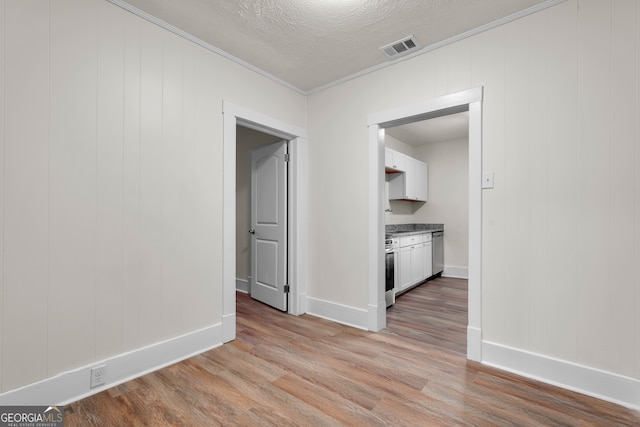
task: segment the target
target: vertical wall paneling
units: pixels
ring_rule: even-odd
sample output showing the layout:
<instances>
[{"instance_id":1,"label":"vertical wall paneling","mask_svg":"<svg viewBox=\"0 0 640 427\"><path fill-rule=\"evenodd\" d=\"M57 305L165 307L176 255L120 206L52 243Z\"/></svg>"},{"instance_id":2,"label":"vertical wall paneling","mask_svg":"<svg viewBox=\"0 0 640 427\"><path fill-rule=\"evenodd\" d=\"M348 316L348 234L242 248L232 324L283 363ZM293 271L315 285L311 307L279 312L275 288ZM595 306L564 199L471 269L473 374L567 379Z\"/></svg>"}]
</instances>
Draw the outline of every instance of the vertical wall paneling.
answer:
<instances>
[{"instance_id":1,"label":"vertical wall paneling","mask_svg":"<svg viewBox=\"0 0 640 427\"><path fill-rule=\"evenodd\" d=\"M472 43L470 39L465 39L451 46L451 48L447 50L448 64L448 89L447 93L453 93L466 90L472 87L471 82L471 51Z\"/></svg>"},{"instance_id":2,"label":"vertical wall paneling","mask_svg":"<svg viewBox=\"0 0 640 427\"><path fill-rule=\"evenodd\" d=\"M73 379L91 364L123 354L131 357L163 347L166 339L217 333L222 322L222 267L223 126L221 110L223 98L241 98L246 105L263 105L272 115L304 126L306 98L247 69L238 74L238 65L104 0L25 0L0 2L0 338L0 400L26 395L41 396L51 384L69 384L68 393L84 394L89 386ZM154 368L152 359L139 364L140 369ZM215 341L195 344L210 347Z\"/></svg>"},{"instance_id":3,"label":"vertical wall paneling","mask_svg":"<svg viewBox=\"0 0 640 427\"><path fill-rule=\"evenodd\" d=\"M640 79L637 79L635 97L636 101L635 108L635 182L635 203L634 210L636 221L635 228L635 254L634 263L635 305L635 315L633 325L640 325L640 227L638 217L640 213L640 117ZM635 59L636 73L640 75L640 5L636 1L637 6L636 15L636 44ZM636 327L635 332L635 374L634 378L640 378L640 327Z\"/></svg>"},{"instance_id":4,"label":"vertical wall paneling","mask_svg":"<svg viewBox=\"0 0 640 427\"><path fill-rule=\"evenodd\" d=\"M223 241L215 236L222 236L223 224L222 204L214 195L223 195L223 157L222 144L213 144L218 135L222 135L223 119L221 106L210 101L220 97L219 90L214 79L207 78L216 72L216 61L212 58L201 54L197 54L195 69L196 81L201 82L197 89L195 101L195 130L194 134L195 166L194 172L196 185L197 203L194 214L196 218L197 236L194 242L194 255L197 266L197 289L200 296L193 304L191 312L195 322L209 324L222 316L222 300L219 296L222 291L222 264L214 263L210 260L222 260ZM196 47L196 52L201 49Z\"/></svg>"},{"instance_id":5,"label":"vertical wall paneling","mask_svg":"<svg viewBox=\"0 0 640 427\"><path fill-rule=\"evenodd\" d=\"M501 184L504 188L505 206L504 218L506 255L503 262L505 297L511 302L505 307L508 321L504 324L506 340L519 348L529 348L531 280L531 246L526 243L531 241L531 221L530 182L532 173L530 163L530 126L531 104L530 69L531 65L529 44L531 19L512 25L505 26L508 31L505 44L504 79L505 83L504 128L505 135L504 146L504 173Z\"/></svg>"},{"instance_id":6,"label":"vertical wall paneling","mask_svg":"<svg viewBox=\"0 0 640 427\"><path fill-rule=\"evenodd\" d=\"M49 374L55 374L91 362L95 355L96 192L97 22L97 0L71 0L62 2L51 2L51 36L50 40L51 70L51 109L49 195L50 244L49 248L50 270L48 325Z\"/></svg>"},{"instance_id":7,"label":"vertical wall paneling","mask_svg":"<svg viewBox=\"0 0 640 427\"><path fill-rule=\"evenodd\" d=\"M442 50L438 49L438 50L433 51L432 59L434 64L435 80L435 96L443 96L451 92L448 89L449 84L448 65L448 60L446 50Z\"/></svg>"},{"instance_id":8,"label":"vertical wall paneling","mask_svg":"<svg viewBox=\"0 0 640 427\"><path fill-rule=\"evenodd\" d=\"M547 160L549 155L547 116L546 112L549 104L548 83L548 52L549 34L547 22L549 11L543 11L530 17L529 57L530 73L529 172L530 170L529 191L531 204L529 230L530 241L529 248L529 264L530 277L529 286L530 300L529 305L530 349L535 352L544 353L548 350L545 340L552 330L548 322L548 267L547 263L548 253L548 189L549 185Z\"/></svg>"},{"instance_id":9,"label":"vertical wall paneling","mask_svg":"<svg viewBox=\"0 0 640 427\"><path fill-rule=\"evenodd\" d=\"M197 272L196 242L198 233L196 212L197 212L196 182L195 167L196 162L195 141L195 130L196 96L197 90L196 83L196 47L190 44L184 43L183 60L182 121L181 179L182 183L181 190L181 213L180 224L182 235L180 252L183 271L181 279L182 297L180 311L182 315L181 322L183 329L192 330L195 325L193 316L188 315L192 310L192 301L196 300Z\"/></svg>"},{"instance_id":10,"label":"vertical wall paneling","mask_svg":"<svg viewBox=\"0 0 640 427\"><path fill-rule=\"evenodd\" d=\"M163 114L162 110L163 58L163 32L151 24L141 22L141 69L140 92L141 96L140 121L140 262L141 266L140 293L145 298L141 298L139 307L141 346L163 338L162 329L162 294L161 290L162 278L162 166L163 162L162 151L162 124Z\"/></svg>"},{"instance_id":11,"label":"vertical wall paneling","mask_svg":"<svg viewBox=\"0 0 640 427\"><path fill-rule=\"evenodd\" d=\"M49 78L49 4L38 0L4 2L4 101L4 162L3 166L4 188L4 285L2 313L2 392L47 377L47 323L48 225L48 208ZM24 313L29 313L27 322Z\"/></svg>"},{"instance_id":12,"label":"vertical wall paneling","mask_svg":"<svg viewBox=\"0 0 640 427\"><path fill-rule=\"evenodd\" d=\"M577 97L577 26L576 15L578 6L576 1L568 1L555 7L548 16L548 90L549 98L546 110L549 153L546 161L548 188L548 239L547 243L548 315L549 332L545 339L548 352L542 353L567 360L576 360L577 303L576 299L578 282L577 278L579 257L575 250L570 250L577 242L579 230L578 225L578 150L579 144L577 136L578 122Z\"/></svg>"},{"instance_id":13,"label":"vertical wall paneling","mask_svg":"<svg viewBox=\"0 0 640 427\"><path fill-rule=\"evenodd\" d=\"M5 96L4 87L5 77L4 73L5 65L5 53L4 49L5 41L5 2L0 3L0 23L1 27L0 32L0 346L1 347L3 331L4 281L4 175L5 169L4 160L5 138ZM2 391L2 350L0 347L0 393Z\"/></svg>"},{"instance_id":14,"label":"vertical wall paneling","mask_svg":"<svg viewBox=\"0 0 640 427\"><path fill-rule=\"evenodd\" d=\"M140 272L141 268L140 249L140 142L141 104L140 95L141 91L140 46L140 20L131 14L125 14L124 31L124 84L123 141L123 257L124 261L123 270L123 319L122 323L123 335L123 350L127 351L138 347L140 342L139 330L140 326L139 313L141 296L140 291Z\"/></svg>"},{"instance_id":15,"label":"vertical wall paneling","mask_svg":"<svg viewBox=\"0 0 640 427\"><path fill-rule=\"evenodd\" d=\"M163 333L173 336L179 331L181 316L181 286L182 280L181 251L182 247L181 238L181 224L182 136L182 125L183 39L173 34L167 33L164 37L163 72L162 91L162 201L162 253L163 251L161 289L162 299L160 307L163 323Z\"/></svg>"},{"instance_id":16,"label":"vertical wall paneling","mask_svg":"<svg viewBox=\"0 0 640 427\"><path fill-rule=\"evenodd\" d=\"M96 328L96 359L100 360L122 352L123 286L123 102L124 78L123 74L124 58L124 17L119 8L107 2L99 2L98 29L97 135L97 192L96 243L96 285L95 306Z\"/></svg>"},{"instance_id":17,"label":"vertical wall paneling","mask_svg":"<svg viewBox=\"0 0 640 427\"><path fill-rule=\"evenodd\" d=\"M636 53L636 17L637 1L612 1L612 38L611 71L612 75L611 104L611 185L610 189L611 231L610 235L612 240L610 257L611 267L610 271L611 297L610 303L611 319L611 368L616 367L621 373L631 376L635 373L634 341L628 338L633 336L636 326L632 321L635 312L634 253L634 235L628 231L634 229L636 220L634 209L636 164L633 154L636 148L636 131L638 112L636 108L636 98L628 95L637 93L637 68L629 65L629 58L634 58Z\"/></svg>"},{"instance_id":18,"label":"vertical wall paneling","mask_svg":"<svg viewBox=\"0 0 640 427\"><path fill-rule=\"evenodd\" d=\"M419 84L420 95L420 99L430 99L436 97L436 80L435 75L436 73L434 64L430 61L426 61L421 67L421 72ZM406 77L402 80L413 82L414 78L411 69L410 64L403 65L409 69L406 72ZM416 91L417 90L414 83L412 91Z\"/></svg>"},{"instance_id":19,"label":"vertical wall paneling","mask_svg":"<svg viewBox=\"0 0 640 427\"><path fill-rule=\"evenodd\" d=\"M504 217L504 208L502 204L505 189L504 172L504 146L505 142L504 129L505 104L504 67L504 49L505 29L501 27L493 31L480 34L473 41L472 56L472 86L484 86L483 119L483 141L483 170L495 172L495 189L483 190L482 196L483 202L483 264L482 268L483 302L492 309L482 311L482 321L484 338L488 340L501 341L504 334L503 328L507 321L504 310L507 303L505 298L503 261L509 249L505 246Z\"/></svg>"},{"instance_id":20,"label":"vertical wall paneling","mask_svg":"<svg viewBox=\"0 0 640 427\"><path fill-rule=\"evenodd\" d=\"M611 145L611 15L612 1L580 1L579 15L579 39L578 52L579 64L578 85L580 105L579 118L579 223L581 231L579 238L579 248L580 268L578 272L579 287L577 296L578 308L578 361L587 365L605 369L609 367L611 349L610 344L611 319L610 314L610 265L611 233L599 233L596 241L590 233L581 230L594 229L610 229Z\"/></svg>"}]
</instances>

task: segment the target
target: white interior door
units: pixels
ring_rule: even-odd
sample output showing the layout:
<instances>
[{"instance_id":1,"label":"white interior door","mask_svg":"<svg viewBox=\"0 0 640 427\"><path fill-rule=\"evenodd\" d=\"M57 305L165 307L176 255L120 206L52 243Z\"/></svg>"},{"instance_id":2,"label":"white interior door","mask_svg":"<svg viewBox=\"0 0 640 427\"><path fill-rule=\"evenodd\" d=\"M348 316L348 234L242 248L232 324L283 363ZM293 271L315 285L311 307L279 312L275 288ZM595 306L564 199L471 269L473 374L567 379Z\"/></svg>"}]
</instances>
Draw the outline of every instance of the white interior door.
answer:
<instances>
[{"instance_id":1,"label":"white interior door","mask_svg":"<svg viewBox=\"0 0 640 427\"><path fill-rule=\"evenodd\" d=\"M286 159L287 147L286 140L257 149L251 153L251 226L250 232L251 264L251 272L250 291L253 298L283 311L287 310L287 167Z\"/></svg>"}]
</instances>

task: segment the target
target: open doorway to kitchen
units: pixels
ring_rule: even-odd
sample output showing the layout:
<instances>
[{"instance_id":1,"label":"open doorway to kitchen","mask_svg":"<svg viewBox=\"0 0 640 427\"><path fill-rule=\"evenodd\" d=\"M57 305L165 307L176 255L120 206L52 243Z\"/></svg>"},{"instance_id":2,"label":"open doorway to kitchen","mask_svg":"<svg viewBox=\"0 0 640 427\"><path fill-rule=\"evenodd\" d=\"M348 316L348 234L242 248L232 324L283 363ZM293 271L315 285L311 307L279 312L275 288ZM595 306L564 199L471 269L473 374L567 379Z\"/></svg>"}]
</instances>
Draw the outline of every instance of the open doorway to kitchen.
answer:
<instances>
[{"instance_id":1,"label":"open doorway to kitchen","mask_svg":"<svg viewBox=\"0 0 640 427\"><path fill-rule=\"evenodd\" d=\"M443 346L466 355L466 341L468 277L469 153L468 145L469 111L456 113L392 127L385 129L385 192L383 200L385 211L385 257L388 264L384 270L394 285L394 290L387 293L388 304L394 302L387 309L387 327L421 340ZM407 187L421 201L404 197L411 195L399 193L401 184L410 184L408 178L414 178L413 188ZM418 166L428 172L418 177Z\"/></svg>"},{"instance_id":2,"label":"open doorway to kitchen","mask_svg":"<svg viewBox=\"0 0 640 427\"><path fill-rule=\"evenodd\" d=\"M246 129L260 132L288 142L288 155L290 162L288 168L289 179L287 215L287 275L289 287L287 309L288 313L298 315L306 312L306 272L305 217L306 195L302 190L306 185L306 130L249 109L225 102L223 106L223 138L224 142L223 201L223 293L222 297L223 325L223 342L234 340L236 334L237 242L237 232L246 237L249 230L237 230L237 184L238 128L242 127L241 133Z\"/></svg>"},{"instance_id":3,"label":"open doorway to kitchen","mask_svg":"<svg viewBox=\"0 0 640 427\"><path fill-rule=\"evenodd\" d=\"M482 105L482 87L431 99L422 103L402 107L374 114L369 117L370 189L370 203L369 207L370 223L370 265L369 296L370 329L379 330L386 326L386 318L384 260L385 217L385 189L384 154L386 129L435 118L448 116L464 112L468 113L468 184L469 188L468 203L468 314L467 339L467 357L472 360L481 360L481 201Z\"/></svg>"}]
</instances>

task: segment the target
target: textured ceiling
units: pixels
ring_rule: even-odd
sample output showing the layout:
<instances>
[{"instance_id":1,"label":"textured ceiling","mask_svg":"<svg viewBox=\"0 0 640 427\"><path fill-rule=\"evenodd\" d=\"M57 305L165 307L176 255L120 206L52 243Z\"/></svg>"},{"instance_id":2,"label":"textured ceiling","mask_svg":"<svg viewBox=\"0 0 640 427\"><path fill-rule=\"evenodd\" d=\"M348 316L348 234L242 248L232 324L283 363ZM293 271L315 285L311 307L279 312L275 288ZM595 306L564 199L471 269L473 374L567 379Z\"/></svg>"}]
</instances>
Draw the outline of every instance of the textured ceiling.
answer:
<instances>
[{"instance_id":1,"label":"textured ceiling","mask_svg":"<svg viewBox=\"0 0 640 427\"><path fill-rule=\"evenodd\" d=\"M413 34L422 47L426 47L538 5L551 2L543 0L179 0L125 0L128 4L184 31L306 92L389 61L377 48Z\"/></svg>"}]
</instances>

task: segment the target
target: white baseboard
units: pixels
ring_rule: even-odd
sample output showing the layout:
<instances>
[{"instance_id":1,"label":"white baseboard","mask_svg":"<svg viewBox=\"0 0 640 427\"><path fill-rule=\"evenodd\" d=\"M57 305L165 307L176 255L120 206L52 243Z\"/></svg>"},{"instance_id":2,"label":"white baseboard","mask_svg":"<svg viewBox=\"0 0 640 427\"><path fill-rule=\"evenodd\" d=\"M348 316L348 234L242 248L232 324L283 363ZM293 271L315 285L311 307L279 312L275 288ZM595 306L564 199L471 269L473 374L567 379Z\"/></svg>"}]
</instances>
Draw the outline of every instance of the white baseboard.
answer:
<instances>
[{"instance_id":1,"label":"white baseboard","mask_svg":"<svg viewBox=\"0 0 640 427\"><path fill-rule=\"evenodd\" d=\"M554 385L621 405L636 410L640 409L640 380L557 359L542 355L484 341L482 345L482 363L523 376Z\"/></svg>"},{"instance_id":2,"label":"white baseboard","mask_svg":"<svg viewBox=\"0 0 640 427\"><path fill-rule=\"evenodd\" d=\"M368 324L369 314L367 310L352 307L323 300L309 297L307 297L307 301L308 307L307 314L322 318L353 327L361 329L368 330Z\"/></svg>"},{"instance_id":3,"label":"white baseboard","mask_svg":"<svg viewBox=\"0 0 640 427\"><path fill-rule=\"evenodd\" d=\"M301 293L297 295L297 301L294 301L295 295L293 292L289 294L289 313L293 315L298 316L307 313L308 304L307 301L307 293Z\"/></svg>"},{"instance_id":4,"label":"white baseboard","mask_svg":"<svg viewBox=\"0 0 640 427\"><path fill-rule=\"evenodd\" d=\"M478 361L478 362L482 360L482 334L481 330L475 327L469 326L467 328L467 359L474 361Z\"/></svg>"},{"instance_id":5,"label":"white baseboard","mask_svg":"<svg viewBox=\"0 0 640 427\"><path fill-rule=\"evenodd\" d=\"M443 277L456 278L468 279L468 267L445 266L445 264L442 274Z\"/></svg>"},{"instance_id":6,"label":"white baseboard","mask_svg":"<svg viewBox=\"0 0 640 427\"><path fill-rule=\"evenodd\" d=\"M130 352L126 353L71 371L4 393L0 395L0 406L13 405L65 405L100 392L117 385L173 364L222 345L222 324L218 324ZM91 367L105 365L105 385L90 389L90 375Z\"/></svg>"},{"instance_id":7,"label":"white baseboard","mask_svg":"<svg viewBox=\"0 0 640 427\"><path fill-rule=\"evenodd\" d=\"M236 278L236 291L237 291L248 294L249 292L249 284L248 280L240 279Z\"/></svg>"},{"instance_id":8,"label":"white baseboard","mask_svg":"<svg viewBox=\"0 0 640 427\"><path fill-rule=\"evenodd\" d=\"M386 328L386 300L381 300L383 301L379 301L377 305L369 305L368 310L368 330L376 332Z\"/></svg>"},{"instance_id":9,"label":"white baseboard","mask_svg":"<svg viewBox=\"0 0 640 427\"><path fill-rule=\"evenodd\" d=\"M234 313L227 314L222 316L222 339L224 343L232 341L236 338L236 314L234 309Z\"/></svg>"}]
</instances>

